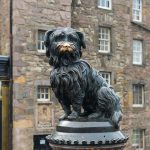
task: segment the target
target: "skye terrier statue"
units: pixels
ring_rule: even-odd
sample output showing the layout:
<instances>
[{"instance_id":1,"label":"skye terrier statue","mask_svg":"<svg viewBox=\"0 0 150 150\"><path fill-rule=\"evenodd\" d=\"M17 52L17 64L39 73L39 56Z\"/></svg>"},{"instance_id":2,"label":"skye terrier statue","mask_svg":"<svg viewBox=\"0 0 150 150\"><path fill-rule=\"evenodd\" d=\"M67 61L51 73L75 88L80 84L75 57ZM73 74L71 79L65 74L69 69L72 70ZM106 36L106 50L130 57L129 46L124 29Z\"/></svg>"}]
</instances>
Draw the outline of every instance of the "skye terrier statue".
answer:
<instances>
[{"instance_id":1,"label":"skye terrier statue","mask_svg":"<svg viewBox=\"0 0 150 150\"><path fill-rule=\"evenodd\" d=\"M122 117L122 112L119 98L114 91L107 83L98 72L94 69L85 61L81 59L82 53L82 48L85 49L86 47L83 34L75 29L69 28L58 28L51 30L47 31L45 35L45 39L44 43L46 47L46 55L49 59L49 64L53 66L53 70L52 70L50 78L52 89L56 96L64 111L64 115L60 119L76 120L83 117L89 120L96 119L108 119L118 128L118 124Z\"/></svg>"}]
</instances>

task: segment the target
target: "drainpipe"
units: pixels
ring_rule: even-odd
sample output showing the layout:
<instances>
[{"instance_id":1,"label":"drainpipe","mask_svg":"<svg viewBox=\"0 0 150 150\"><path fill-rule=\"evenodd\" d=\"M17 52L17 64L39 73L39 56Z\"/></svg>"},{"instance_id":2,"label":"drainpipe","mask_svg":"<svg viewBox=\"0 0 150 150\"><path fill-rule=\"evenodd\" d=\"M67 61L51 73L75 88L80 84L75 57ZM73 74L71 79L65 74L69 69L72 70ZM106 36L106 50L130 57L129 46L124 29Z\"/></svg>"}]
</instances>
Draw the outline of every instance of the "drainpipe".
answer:
<instances>
[{"instance_id":1,"label":"drainpipe","mask_svg":"<svg viewBox=\"0 0 150 150\"><path fill-rule=\"evenodd\" d=\"M9 90L9 140L8 138L9 142L8 140L9 144L9 150L12 150L13 148L12 144L13 138L13 133L12 135L13 131L13 0L10 0L10 13L9 15L10 19L9 17L10 21L10 38L9 36L10 40L10 53L9 68L9 72L10 70L9 74L10 72L9 77L10 80L9 85L10 89Z\"/></svg>"}]
</instances>

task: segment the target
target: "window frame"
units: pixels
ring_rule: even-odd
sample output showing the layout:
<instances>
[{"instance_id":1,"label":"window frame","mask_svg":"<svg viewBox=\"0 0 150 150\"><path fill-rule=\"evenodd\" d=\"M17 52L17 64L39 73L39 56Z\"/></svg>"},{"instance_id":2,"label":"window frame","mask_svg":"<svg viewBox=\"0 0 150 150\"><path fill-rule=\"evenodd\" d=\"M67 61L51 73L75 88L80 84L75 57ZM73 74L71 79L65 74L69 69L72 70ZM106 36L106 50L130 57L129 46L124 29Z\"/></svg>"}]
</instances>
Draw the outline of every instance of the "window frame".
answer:
<instances>
[{"instance_id":1,"label":"window frame","mask_svg":"<svg viewBox=\"0 0 150 150\"><path fill-rule=\"evenodd\" d=\"M145 129L143 129L137 128L139 129L134 129L132 132L132 147L135 147L136 149L137 150L144 150L145 146ZM134 141L138 140L141 140L142 139L143 147L139 147L138 149L138 145L140 144L136 143L133 143L133 139ZM134 140L133 138L134 132L136 132L136 136L137 135L141 138L139 139L135 138ZM135 136L134 135L134 137L135 137ZM141 137L142 135L142 138Z\"/></svg>"},{"instance_id":2,"label":"window frame","mask_svg":"<svg viewBox=\"0 0 150 150\"><path fill-rule=\"evenodd\" d=\"M146 85L142 84L133 84L133 102L132 106L135 107L144 107L145 96L144 89L145 87L144 86ZM142 92L141 90L140 93L142 93L142 95L139 95L139 93L138 94L138 100L135 99L136 96L134 96L134 89L135 85L137 87L138 85L138 88L142 87L141 88ZM137 102L141 101L142 103L141 104L136 102L139 101ZM142 99L141 100L139 99L141 96ZM139 92L139 91L140 89L138 89L138 92ZM135 102L137 103L134 103Z\"/></svg>"},{"instance_id":3,"label":"window frame","mask_svg":"<svg viewBox=\"0 0 150 150\"><path fill-rule=\"evenodd\" d=\"M134 39L133 38L132 47L132 64L135 65L143 65L143 41L142 40ZM140 49L138 50L133 48L136 46L133 44L137 43L138 41L140 44ZM138 62L139 61L135 61L135 55L140 55L137 57L141 60ZM137 49L137 44L136 47Z\"/></svg>"},{"instance_id":4,"label":"window frame","mask_svg":"<svg viewBox=\"0 0 150 150\"><path fill-rule=\"evenodd\" d=\"M49 86L45 86L41 85L43 86L38 86L37 88L37 102L51 102L51 87ZM39 93L39 87L40 88L48 88L48 93L45 93L45 91L44 89L44 93ZM41 98L38 97L39 95L40 94L41 97L41 94L44 94L44 98L39 97ZM49 98L45 98L45 95L48 94L48 97Z\"/></svg>"},{"instance_id":5,"label":"window frame","mask_svg":"<svg viewBox=\"0 0 150 150\"><path fill-rule=\"evenodd\" d=\"M99 28L98 41L98 51L99 53L108 54L111 52L111 28L109 27L100 26ZM107 28L108 32L108 36L107 34L108 38L109 39L102 38L101 35L102 37L102 33L103 31L101 30L105 30L105 32ZM101 50L101 46L105 47L106 45L104 43L107 42L108 42L108 46L107 44L108 48L108 50L105 49ZM100 41L101 43L101 41L105 42L103 43L105 45L101 45ZM106 32L103 33L106 35Z\"/></svg>"},{"instance_id":6,"label":"window frame","mask_svg":"<svg viewBox=\"0 0 150 150\"><path fill-rule=\"evenodd\" d=\"M112 0L104 0L105 2L106 5L106 1L109 1L109 7L103 6L100 5L102 0L98 0L98 8L100 8L110 10L112 9Z\"/></svg>"},{"instance_id":7,"label":"window frame","mask_svg":"<svg viewBox=\"0 0 150 150\"><path fill-rule=\"evenodd\" d=\"M140 9L134 8L135 5L137 5L137 0L133 0L132 5L132 20L138 22L142 22L142 0L138 0L141 2L138 4L140 7ZM134 11L139 11L139 20L136 19ZM133 3L136 2L136 4Z\"/></svg>"},{"instance_id":8,"label":"window frame","mask_svg":"<svg viewBox=\"0 0 150 150\"><path fill-rule=\"evenodd\" d=\"M40 34L40 32L43 32L44 35L44 32L46 32L47 30L44 30L44 29L39 29L37 30L37 50L39 53L46 53L46 48L44 44L44 40L43 41L39 39L39 34ZM39 49L39 42L40 42L40 49ZM42 46L44 45L44 49L42 49ZM43 45L42 44L43 44Z\"/></svg>"},{"instance_id":9,"label":"window frame","mask_svg":"<svg viewBox=\"0 0 150 150\"><path fill-rule=\"evenodd\" d=\"M105 79L105 81L109 84L107 85L111 85L111 72L100 71L101 76ZM106 75L104 76L108 75L108 79L104 78L106 77L103 77L103 75ZM107 81L108 80L108 83Z\"/></svg>"}]
</instances>

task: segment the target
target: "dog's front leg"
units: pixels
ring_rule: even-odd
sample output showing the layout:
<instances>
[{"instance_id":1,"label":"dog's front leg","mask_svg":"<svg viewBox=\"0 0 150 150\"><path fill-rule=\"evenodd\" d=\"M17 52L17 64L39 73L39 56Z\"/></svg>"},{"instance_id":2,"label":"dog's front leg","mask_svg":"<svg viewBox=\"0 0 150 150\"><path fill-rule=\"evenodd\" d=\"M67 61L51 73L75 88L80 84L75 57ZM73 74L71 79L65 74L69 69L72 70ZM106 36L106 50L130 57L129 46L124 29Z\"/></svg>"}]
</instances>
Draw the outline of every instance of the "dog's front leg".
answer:
<instances>
[{"instance_id":1,"label":"dog's front leg","mask_svg":"<svg viewBox=\"0 0 150 150\"><path fill-rule=\"evenodd\" d=\"M72 112L68 117L69 120L73 120L78 118L81 112L81 106L79 105L72 105L72 110L73 108Z\"/></svg>"},{"instance_id":2,"label":"dog's front leg","mask_svg":"<svg viewBox=\"0 0 150 150\"><path fill-rule=\"evenodd\" d=\"M81 108L83 100L83 99L81 96L80 98L74 99L72 102L72 112L68 117L69 120L73 120L78 118L81 113Z\"/></svg>"},{"instance_id":3,"label":"dog's front leg","mask_svg":"<svg viewBox=\"0 0 150 150\"><path fill-rule=\"evenodd\" d=\"M61 105L64 111L64 113L59 119L59 120L63 120L68 118L68 117L71 113L71 109L69 103L68 105L61 103Z\"/></svg>"}]
</instances>

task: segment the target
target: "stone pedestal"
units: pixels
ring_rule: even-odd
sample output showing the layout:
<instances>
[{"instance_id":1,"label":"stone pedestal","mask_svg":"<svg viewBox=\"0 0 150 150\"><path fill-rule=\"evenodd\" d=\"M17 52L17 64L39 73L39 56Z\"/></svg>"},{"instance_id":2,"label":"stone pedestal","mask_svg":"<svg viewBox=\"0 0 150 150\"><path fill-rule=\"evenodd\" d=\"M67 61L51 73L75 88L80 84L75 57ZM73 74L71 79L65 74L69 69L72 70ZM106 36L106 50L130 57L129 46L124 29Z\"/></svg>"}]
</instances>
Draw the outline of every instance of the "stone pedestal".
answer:
<instances>
[{"instance_id":1,"label":"stone pedestal","mask_svg":"<svg viewBox=\"0 0 150 150\"><path fill-rule=\"evenodd\" d=\"M123 134L119 129L114 128L114 126L109 121L105 120L106 121L89 121L91 122L83 121L60 121L56 128L56 132L53 134L46 137L53 150L123 150L125 146L128 139L128 137Z\"/></svg>"}]
</instances>

